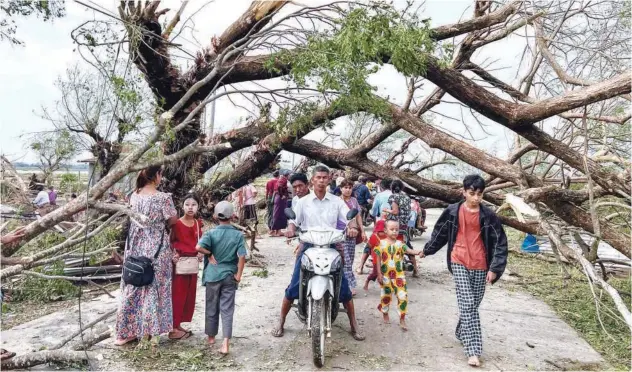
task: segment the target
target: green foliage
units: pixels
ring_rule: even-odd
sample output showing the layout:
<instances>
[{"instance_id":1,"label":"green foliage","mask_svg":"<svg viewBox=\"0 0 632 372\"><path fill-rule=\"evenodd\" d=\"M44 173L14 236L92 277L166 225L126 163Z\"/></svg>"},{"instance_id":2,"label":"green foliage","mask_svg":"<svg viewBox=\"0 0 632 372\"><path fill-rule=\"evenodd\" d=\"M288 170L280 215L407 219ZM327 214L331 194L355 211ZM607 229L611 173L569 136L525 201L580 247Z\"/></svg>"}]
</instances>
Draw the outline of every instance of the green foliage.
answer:
<instances>
[{"instance_id":1,"label":"green foliage","mask_svg":"<svg viewBox=\"0 0 632 372\"><path fill-rule=\"evenodd\" d=\"M196 371L200 370L204 371L213 370L235 370L240 368L239 364L229 357L224 357L213 352L207 345L199 346L195 346L185 342L179 342L173 343L165 347L162 345L154 350L151 346L151 341L142 340L136 348L129 350L122 351L122 356L134 369L153 370L181 370Z\"/></svg>"},{"instance_id":2,"label":"green foliage","mask_svg":"<svg viewBox=\"0 0 632 372\"><path fill-rule=\"evenodd\" d=\"M65 173L61 175L60 186L60 191L65 192L78 192L81 188L81 183L78 175L74 173Z\"/></svg>"},{"instance_id":3,"label":"green foliage","mask_svg":"<svg viewBox=\"0 0 632 372\"><path fill-rule=\"evenodd\" d=\"M77 154L78 150L75 140L69 131L65 130L60 130L47 134L34 136L32 141L29 145L30 149L37 155L41 163L41 167L47 179L49 178L52 173L60 168L63 163L69 161Z\"/></svg>"},{"instance_id":4,"label":"green foliage","mask_svg":"<svg viewBox=\"0 0 632 372\"><path fill-rule=\"evenodd\" d=\"M322 93L334 91L340 95L336 103L336 109L345 109L351 111L362 109L378 115L383 115L386 103L374 95L376 88L368 83L368 79L383 63L390 63L400 72L407 76L419 76L425 73L428 59L435 50L436 44L432 38L429 20L421 20L414 15L402 15L389 5L379 4L371 6L355 6L349 11L342 14L334 23L334 28L309 37L307 45L299 50L283 52L279 58L282 63L291 64L292 68L290 76L300 88L314 84ZM444 58L451 58L451 45L446 45ZM271 60L266 64L269 69L274 70L275 61Z\"/></svg>"},{"instance_id":5,"label":"green foliage","mask_svg":"<svg viewBox=\"0 0 632 372\"><path fill-rule=\"evenodd\" d=\"M67 280L59 279L47 279L31 276L26 276L20 285L19 289L13 297L13 300L19 301L28 300L34 300L43 302L52 301L56 301L71 298L78 296L80 288ZM59 261L49 267L40 268L33 270L50 275L63 275L63 270L64 266L63 262Z\"/></svg>"},{"instance_id":6,"label":"green foliage","mask_svg":"<svg viewBox=\"0 0 632 372\"><path fill-rule=\"evenodd\" d=\"M0 41L7 40L12 44L17 45L23 45L24 43L15 37L17 30L17 26L15 20L16 17L27 17L34 14L38 17L41 17L45 22L57 18L64 17L66 13L64 1L56 0L2 0L0 9L4 14L0 19Z\"/></svg>"},{"instance_id":7,"label":"green foliage","mask_svg":"<svg viewBox=\"0 0 632 372\"><path fill-rule=\"evenodd\" d=\"M261 269L253 271L252 275L261 278L267 278L269 274L268 270L266 268L262 268L264 269Z\"/></svg>"}]
</instances>

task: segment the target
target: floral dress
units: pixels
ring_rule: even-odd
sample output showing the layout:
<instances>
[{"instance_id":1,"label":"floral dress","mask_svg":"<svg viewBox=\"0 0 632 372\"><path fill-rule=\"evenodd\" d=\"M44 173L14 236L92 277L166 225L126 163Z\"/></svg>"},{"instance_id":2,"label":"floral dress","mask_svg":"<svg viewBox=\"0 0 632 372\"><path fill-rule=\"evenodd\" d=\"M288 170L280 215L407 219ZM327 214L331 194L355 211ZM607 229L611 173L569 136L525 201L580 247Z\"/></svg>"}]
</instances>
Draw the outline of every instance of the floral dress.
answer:
<instances>
[{"instance_id":1,"label":"floral dress","mask_svg":"<svg viewBox=\"0 0 632 372\"><path fill-rule=\"evenodd\" d=\"M402 192L391 195L388 200L388 209L392 209L392 205L394 201L398 205L399 211L398 215L388 214L386 220L395 220L399 221L399 226L400 232L406 230L411 213L411 199L407 195Z\"/></svg>"},{"instance_id":2,"label":"floral dress","mask_svg":"<svg viewBox=\"0 0 632 372\"><path fill-rule=\"evenodd\" d=\"M116 329L117 339L141 338L145 336L156 336L171 331L173 322L172 309L172 274L173 266L172 261L173 253L169 241L170 237L166 227L166 222L169 218L178 216L170 194L158 192L152 195L140 195L134 192L130 199L131 209L150 218L145 228L132 221L130 225L125 253L125 258L132 256L142 256L153 258L160 245L160 252L154 264L154 280L151 285L143 287L137 287L127 285L121 280L121 302L117 316Z\"/></svg>"},{"instance_id":3,"label":"floral dress","mask_svg":"<svg viewBox=\"0 0 632 372\"><path fill-rule=\"evenodd\" d=\"M404 266L404 256L408 248L405 244L400 241L391 244L384 238L374 249L375 255L380 255L381 265L380 270L384 280L380 283L381 289L381 300L377 310L387 315L393 294L396 297L398 304L397 310L402 320L405 316L407 311L407 289Z\"/></svg>"}]
</instances>

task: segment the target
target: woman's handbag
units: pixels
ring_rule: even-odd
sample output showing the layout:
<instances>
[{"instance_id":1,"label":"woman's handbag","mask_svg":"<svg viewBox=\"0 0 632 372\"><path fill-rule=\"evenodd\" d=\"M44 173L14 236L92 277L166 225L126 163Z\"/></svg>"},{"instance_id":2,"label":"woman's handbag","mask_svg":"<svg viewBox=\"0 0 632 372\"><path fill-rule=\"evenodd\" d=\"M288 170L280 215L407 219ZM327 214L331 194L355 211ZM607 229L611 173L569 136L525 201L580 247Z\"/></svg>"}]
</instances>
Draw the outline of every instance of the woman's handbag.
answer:
<instances>
[{"instance_id":1,"label":"woman's handbag","mask_svg":"<svg viewBox=\"0 0 632 372\"><path fill-rule=\"evenodd\" d=\"M197 257L180 257L176 263L175 268L175 273L178 275L193 275L198 273L199 269L199 261ZM200 238L199 233L199 227L197 219L196 222L196 227L198 242Z\"/></svg>"},{"instance_id":2,"label":"woman's handbag","mask_svg":"<svg viewBox=\"0 0 632 372\"><path fill-rule=\"evenodd\" d=\"M142 256L131 256L126 258L123 265L122 277L125 284L129 284L138 287L143 287L152 284L154 279L154 270L153 265L159 254L163 244L164 236L164 231L163 229L160 240L160 244L152 259Z\"/></svg>"}]
</instances>

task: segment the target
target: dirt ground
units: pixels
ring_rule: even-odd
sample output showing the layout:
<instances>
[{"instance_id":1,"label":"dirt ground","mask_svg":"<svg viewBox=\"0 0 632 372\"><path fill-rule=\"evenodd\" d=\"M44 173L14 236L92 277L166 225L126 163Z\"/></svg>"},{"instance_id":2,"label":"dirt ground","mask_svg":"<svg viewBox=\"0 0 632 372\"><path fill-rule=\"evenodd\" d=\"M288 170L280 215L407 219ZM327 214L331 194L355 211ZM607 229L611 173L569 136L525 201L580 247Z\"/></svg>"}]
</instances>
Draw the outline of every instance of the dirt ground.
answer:
<instances>
[{"instance_id":1,"label":"dirt ground","mask_svg":"<svg viewBox=\"0 0 632 372\"><path fill-rule=\"evenodd\" d=\"M292 249L282 238L263 238L257 245L268 264L266 277L253 275L255 268L247 268L237 295L233 345L230 357L222 360L217 357L217 350L208 350L205 345L204 324L204 287L198 287L196 311L191 327L195 335L186 340L177 342L161 339L160 354L149 356L135 351L132 346L121 348L112 347L112 339L104 341L95 347L99 359L91 368L103 370L124 369L180 369L313 370L310 343L305 330L293 311L288 316L284 338L274 338L269 334L277 320L283 292L290 280L293 262ZM384 325L376 308L379 301L379 289L374 283L366 296L360 288L355 304L360 325L367 338L364 342L357 342L350 336L346 314L341 314L334 324L332 338L327 340L325 370L468 370L461 346L453 335L458 318L452 279L446 268L444 250L437 254L421 261L421 278L408 280L409 298L408 333L402 333L394 320L391 325ZM488 288L481 307L484 347L483 370L529 370L590 369L608 368L604 360L545 304L527 294L508 291L501 282ZM20 353L39 350L77 329L77 307L49 315L2 332L2 347ZM115 307L117 302L105 296L82 304L82 318L85 323ZM441 211L429 210L428 222L430 229ZM415 247L421 247L428 238L428 234L412 242ZM362 248L358 245L356 260L360 257ZM367 276L360 276L357 283L362 284ZM106 325L114 327L113 316Z\"/></svg>"}]
</instances>

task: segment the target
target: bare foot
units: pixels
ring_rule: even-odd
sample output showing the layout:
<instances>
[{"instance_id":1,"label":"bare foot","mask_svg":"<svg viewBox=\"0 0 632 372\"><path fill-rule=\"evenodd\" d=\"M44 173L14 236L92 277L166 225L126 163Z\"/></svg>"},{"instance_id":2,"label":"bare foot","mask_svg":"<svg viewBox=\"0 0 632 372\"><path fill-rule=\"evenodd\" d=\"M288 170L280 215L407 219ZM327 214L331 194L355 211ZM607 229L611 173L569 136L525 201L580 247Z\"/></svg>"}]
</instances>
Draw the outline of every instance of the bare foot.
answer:
<instances>
[{"instance_id":1,"label":"bare foot","mask_svg":"<svg viewBox=\"0 0 632 372\"><path fill-rule=\"evenodd\" d=\"M133 341L137 340L137 337L129 337L131 338L123 339L117 339L114 344L116 346L121 346Z\"/></svg>"},{"instance_id":2,"label":"bare foot","mask_svg":"<svg viewBox=\"0 0 632 372\"><path fill-rule=\"evenodd\" d=\"M228 339L224 339L224 341L221 347L219 352L223 355L227 355L229 352L229 343Z\"/></svg>"},{"instance_id":3,"label":"bare foot","mask_svg":"<svg viewBox=\"0 0 632 372\"><path fill-rule=\"evenodd\" d=\"M216 341L214 336L208 336L207 339L208 344L210 345L214 345Z\"/></svg>"},{"instance_id":4,"label":"bare foot","mask_svg":"<svg viewBox=\"0 0 632 372\"><path fill-rule=\"evenodd\" d=\"M272 330L272 336L277 337L283 337L284 333L284 329L282 325L279 324L279 325Z\"/></svg>"},{"instance_id":5,"label":"bare foot","mask_svg":"<svg viewBox=\"0 0 632 372\"><path fill-rule=\"evenodd\" d=\"M351 293L352 291L352 297L355 297L357 295L357 291L356 289L352 289Z\"/></svg>"},{"instance_id":6,"label":"bare foot","mask_svg":"<svg viewBox=\"0 0 632 372\"><path fill-rule=\"evenodd\" d=\"M408 329L406 323L404 319L401 319L400 322L400 326L401 330L405 332L409 330Z\"/></svg>"},{"instance_id":7,"label":"bare foot","mask_svg":"<svg viewBox=\"0 0 632 372\"><path fill-rule=\"evenodd\" d=\"M389 315L388 313L383 313L383 320L385 324L390 324L390 320Z\"/></svg>"},{"instance_id":8,"label":"bare foot","mask_svg":"<svg viewBox=\"0 0 632 372\"><path fill-rule=\"evenodd\" d=\"M481 364L479 359L478 356L470 356L468 360L468 365L475 367L480 367Z\"/></svg>"},{"instance_id":9,"label":"bare foot","mask_svg":"<svg viewBox=\"0 0 632 372\"><path fill-rule=\"evenodd\" d=\"M420 278L420 275L418 270L416 268L413 272L413 278Z\"/></svg>"},{"instance_id":10,"label":"bare foot","mask_svg":"<svg viewBox=\"0 0 632 372\"><path fill-rule=\"evenodd\" d=\"M368 292L369 288L368 289L369 283L370 282L366 281L364 286L363 289Z\"/></svg>"}]
</instances>

